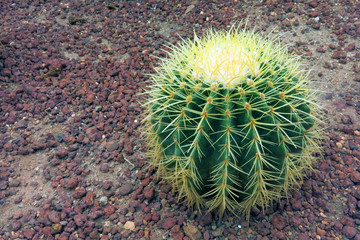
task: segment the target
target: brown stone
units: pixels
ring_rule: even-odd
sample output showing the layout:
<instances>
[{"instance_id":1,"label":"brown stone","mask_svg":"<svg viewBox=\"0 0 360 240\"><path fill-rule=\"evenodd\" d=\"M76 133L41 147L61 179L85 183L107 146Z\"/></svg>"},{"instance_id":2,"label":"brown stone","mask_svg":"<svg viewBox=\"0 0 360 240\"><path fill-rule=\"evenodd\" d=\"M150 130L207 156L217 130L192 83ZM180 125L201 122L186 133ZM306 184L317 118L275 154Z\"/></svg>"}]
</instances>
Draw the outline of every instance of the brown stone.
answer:
<instances>
[{"instance_id":1,"label":"brown stone","mask_svg":"<svg viewBox=\"0 0 360 240\"><path fill-rule=\"evenodd\" d=\"M85 188L81 187L74 190L76 191L73 193L73 197L76 199L79 199L83 197L86 193L87 192Z\"/></svg>"},{"instance_id":2,"label":"brown stone","mask_svg":"<svg viewBox=\"0 0 360 240\"><path fill-rule=\"evenodd\" d=\"M359 183L360 181L360 172L355 170L356 171L351 172L350 177L351 181L355 183Z\"/></svg>"},{"instance_id":3,"label":"brown stone","mask_svg":"<svg viewBox=\"0 0 360 240\"><path fill-rule=\"evenodd\" d=\"M51 231L53 234L58 233L61 231L62 227L58 222L57 224L53 224L51 228Z\"/></svg>"},{"instance_id":4,"label":"brown stone","mask_svg":"<svg viewBox=\"0 0 360 240\"><path fill-rule=\"evenodd\" d=\"M357 231L354 227L346 226L345 226L342 231L343 231L344 235L348 238L350 238L348 239L354 238L357 233Z\"/></svg>"},{"instance_id":5,"label":"brown stone","mask_svg":"<svg viewBox=\"0 0 360 240\"><path fill-rule=\"evenodd\" d=\"M109 167L107 163L104 163L100 165L100 171L105 173L108 172L109 172Z\"/></svg>"},{"instance_id":6,"label":"brown stone","mask_svg":"<svg viewBox=\"0 0 360 240\"><path fill-rule=\"evenodd\" d=\"M122 185L118 190L119 194L123 196L126 195L127 195L133 191L133 187L131 183L126 183Z\"/></svg>"},{"instance_id":7,"label":"brown stone","mask_svg":"<svg viewBox=\"0 0 360 240\"><path fill-rule=\"evenodd\" d=\"M145 187L143 192L145 197L149 200L151 200L153 198L154 194L154 187L152 186L149 186Z\"/></svg>"},{"instance_id":8,"label":"brown stone","mask_svg":"<svg viewBox=\"0 0 360 240\"><path fill-rule=\"evenodd\" d=\"M28 239L32 239L35 233L35 231L32 227L31 229L28 229L24 230L23 235L24 233L24 236Z\"/></svg>"},{"instance_id":9,"label":"brown stone","mask_svg":"<svg viewBox=\"0 0 360 240\"><path fill-rule=\"evenodd\" d=\"M23 129L27 128L28 124L28 122L26 120L22 119L21 120L17 122L14 126L15 131L16 130L19 129Z\"/></svg>"},{"instance_id":10,"label":"brown stone","mask_svg":"<svg viewBox=\"0 0 360 240\"><path fill-rule=\"evenodd\" d=\"M346 51L351 52L355 50L355 44L354 43L350 43L345 49Z\"/></svg>"},{"instance_id":11,"label":"brown stone","mask_svg":"<svg viewBox=\"0 0 360 240\"><path fill-rule=\"evenodd\" d=\"M50 211L52 212L49 212L47 216L50 222L51 221L53 223L59 223L60 221L60 216L59 212L55 211Z\"/></svg>"},{"instance_id":12,"label":"brown stone","mask_svg":"<svg viewBox=\"0 0 360 240\"><path fill-rule=\"evenodd\" d=\"M320 53L325 53L326 51L324 48L320 47L319 47L315 50Z\"/></svg>"},{"instance_id":13,"label":"brown stone","mask_svg":"<svg viewBox=\"0 0 360 240\"><path fill-rule=\"evenodd\" d=\"M93 205L94 203L95 194L92 192L88 192L86 196L82 199L84 202L85 203L89 206Z\"/></svg>"},{"instance_id":14,"label":"brown stone","mask_svg":"<svg viewBox=\"0 0 360 240\"><path fill-rule=\"evenodd\" d=\"M63 148L57 148L55 151L55 155L59 158L61 159L66 157L68 154L68 150L67 150Z\"/></svg>"},{"instance_id":15,"label":"brown stone","mask_svg":"<svg viewBox=\"0 0 360 240\"><path fill-rule=\"evenodd\" d=\"M64 187L68 189L73 189L77 186L79 182L77 177L70 177L72 178L68 178L64 180Z\"/></svg>"},{"instance_id":16,"label":"brown stone","mask_svg":"<svg viewBox=\"0 0 360 240\"><path fill-rule=\"evenodd\" d=\"M316 233L321 236L325 236L326 232L326 231L318 227L316 230Z\"/></svg>"},{"instance_id":17,"label":"brown stone","mask_svg":"<svg viewBox=\"0 0 360 240\"><path fill-rule=\"evenodd\" d=\"M314 0L309 3L310 7L315 8L318 6L318 1L316 0Z\"/></svg>"},{"instance_id":18,"label":"brown stone","mask_svg":"<svg viewBox=\"0 0 360 240\"><path fill-rule=\"evenodd\" d=\"M187 236L192 240L200 240L202 237L202 235L198 228L193 225L189 224L189 225L184 226L183 229L186 235Z\"/></svg>"},{"instance_id":19,"label":"brown stone","mask_svg":"<svg viewBox=\"0 0 360 240\"><path fill-rule=\"evenodd\" d=\"M169 217L167 218L163 221L162 228L163 228L167 230L172 228L176 223L176 219L173 217Z\"/></svg>"},{"instance_id":20,"label":"brown stone","mask_svg":"<svg viewBox=\"0 0 360 240\"><path fill-rule=\"evenodd\" d=\"M319 30L320 28L320 23L314 23L312 26L315 30Z\"/></svg>"},{"instance_id":21,"label":"brown stone","mask_svg":"<svg viewBox=\"0 0 360 240\"><path fill-rule=\"evenodd\" d=\"M336 53L335 51L331 57L335 59L341 59L346 58L346 53L345 53L342 51L336 51Z\"/></svg>"},{"instance_id":22,"label":"brown stone","mask_svg":"<svg viewBox=\"0 0 360 240\"><path fill-rule=\"evenodd\" d=\"M115 212L115 210L114 206L110 205L108 206L104 209L104 211L106 216L108 217Z\"/></svg>"},{"instance_id":23,"label":"brown stone","mask_svg":"<svg viewBox=\"0 0 360 240\"><path fill-rule=\"evenodd\" d=\"M86 134L90 137L89 138L96 141L101 139L101 133L98 131L96 126L94 126L89 128L86 130Z\"/></svg>"}]
</instances>

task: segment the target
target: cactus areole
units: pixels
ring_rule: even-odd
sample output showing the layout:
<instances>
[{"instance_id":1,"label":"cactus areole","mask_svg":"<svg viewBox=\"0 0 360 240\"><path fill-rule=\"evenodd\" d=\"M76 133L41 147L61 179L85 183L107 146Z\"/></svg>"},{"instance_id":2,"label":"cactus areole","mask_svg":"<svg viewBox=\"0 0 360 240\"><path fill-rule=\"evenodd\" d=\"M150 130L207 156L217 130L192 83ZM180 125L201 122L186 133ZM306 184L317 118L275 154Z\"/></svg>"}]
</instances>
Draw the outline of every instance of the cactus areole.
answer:
<instances>
[{"instance_id":1,"label":"cactus areole","mask_svg":"<svg viewBox=\"0 0 360 240\"><path fill-rule=\"evenodd\" d=\"M292 188L300 183L305 171L311 167L311 156L317 148L318 131L316 114L318 107L313 103L314 91L309 88L308 72L304 70L299 58L289 54L287 48L277 43L276 39L266 38L253 32L233 28L228 31L216 32L210 29L201 39L195 35L194 40L184 41L177 46L172 46L167 58L161 60L160 66L152 76L152 83L147 93L151 96L147 103L148 111L146 121L148 142L153 163L161 177L167 179L179 196L191 206L204 207L211 211L218 208L220 216L227 210L241 213L248 218L252 207L260 207L264 209L283 196Z\"/></svg>"}]
</instances>

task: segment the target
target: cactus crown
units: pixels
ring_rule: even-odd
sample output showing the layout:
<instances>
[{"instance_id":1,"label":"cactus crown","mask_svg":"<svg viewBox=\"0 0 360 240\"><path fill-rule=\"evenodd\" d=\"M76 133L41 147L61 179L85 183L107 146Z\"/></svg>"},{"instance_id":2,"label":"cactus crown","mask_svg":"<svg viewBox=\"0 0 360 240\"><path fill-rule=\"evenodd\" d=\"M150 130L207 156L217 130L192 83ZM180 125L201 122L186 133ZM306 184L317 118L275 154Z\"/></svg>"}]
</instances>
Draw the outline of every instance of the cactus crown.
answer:
<instances>
[{"instance_id":1,"label":"cactus crown","mask_svg":"<svg viewBox=\"0 0 360 240\"><path fill-rule=\"evenodd\" d=\"M217 32L210 30L201 39L196 36L193 41L184 41L177 46L173 46L169 58L163 59L160 67L152 77L152 84L147 92L152 98L146 104L148 108L148 116L144 119L148 126L147 133L151 156L159 174L169 180L179 194L179 198L184 198L189 204L199 206L204 205L210 210L218 208L221 216L225 210L238 211L249 217L251 207L259 206L265 209L271 202L280 198L302 179L304 171L311 168L311 154L318 149L317 140L319 134L317 114L318 106L312 101L315 92L308 87L308 72L301 70L301 63L298 58L288 53L287 48L276 43L276 39L265 38L253 32L233 28L229 31Z\"/></svg>"},{"instance_id":2,"label":"cactus crown","mask_svg":"<svg viewBox=\"0 0 360 240\"><path fill-rule=\"evenodd\" d=\"M166 73L175 69L184 76L191 76L195 79L201 79L208 83L216 82L225 86L223 87L231 88L246 80L250 76L258 77L261 72L270 70L271 67L276 67L276 64L269 65L269 68L260 68L261 63L269 62L276 59L276 60L289 68L289 72L299 74L303 73L299 69L300 62L295 60L294 57L289 55L286 47L275 43L276 39L267 39L253 32L249 33L245 31L241 31L237 28L233 28L229 31L217 32L213 30L206 32L204 37L198 38L195 34L194 41L189 40L172 47L173 52L169 53L170 59L163 59L161 71L162 69Z\"/></svg>"}]
</instances>

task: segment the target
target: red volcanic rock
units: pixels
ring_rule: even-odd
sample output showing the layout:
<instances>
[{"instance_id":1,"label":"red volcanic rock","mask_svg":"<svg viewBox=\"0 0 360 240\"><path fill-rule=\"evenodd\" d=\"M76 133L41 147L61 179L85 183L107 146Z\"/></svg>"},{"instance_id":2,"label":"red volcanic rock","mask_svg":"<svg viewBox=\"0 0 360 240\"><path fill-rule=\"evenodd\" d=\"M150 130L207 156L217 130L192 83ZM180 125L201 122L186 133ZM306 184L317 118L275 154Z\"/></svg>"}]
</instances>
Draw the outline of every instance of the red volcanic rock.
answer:
<instances>
[{"instance_id":1,"label":"red volcanic rock","mask_svg":"<svg viewBox=\"0 0 360 240\"><path fill-rule=\"evenodd\" d=\"M109 141L111 142L107 142L106 145L106 149L110 152L117 150L119 146L119 143L115 141Z\"/></svg>"},{"instance_id":2,"label":"red volcanic rock","mask_svg":"<svg viewBox=\"0 0 360 240\"><path fill-rule=\"evenodd\" d=\"M22 202L23 199L22 196L17 196L16 198L15 196L14 203L16 204L20 204L18 203Z\"/></svg>"},{"instance_id":3,"label":"red volcanic rock","mask_svg":"<svg viewBox=\"0 0 360 240\"><path fill-rule=\"evenodd\" d=\"M104 163L105 164L101 164L100 167L100 171L105 173L108 172L109 172L109 168L108 164Z\"/></svg>"},{"instance_id":4,"label":"red volcanic rock","mask_svg":"<svg viewBox=\"0 0 360 240\"><path fill-rule=\"evenodd\" d=\"M356 73L360 73L360 65L354 64L353 67L353 71Z\"/></svg>"},{"instance_id":5,"label":"red volcanic rock","mask_svg":"<svg viewBox=\"0 0 360 240\"><path fill-rule=\"evenodd\" d=\"M152 221L157 222L160 220L160 214L157 212L153 212L152 215Z\"/></svg>"},{"instance_id":6,"label":"red volcanic rock","mask_svg":"<svg viewBox=\"0 0 360 240\"><path fill-rule=\"evenodd\" d=\"M96 126L92 126L94 127L91 127L86 130L86 134L88 135L91 140L96 141L101 139L101 133L98 131Z\"/></svg>"},{"instance_id":7,"label":"red volcanic rock","mask_svg":"<svg viewBox=\"0 0 360 240\"><path fill-rule=\"evenodd\" d=\"M280 231L275 231L274 236L278 239L283 240L287 239L287 237L285 233Z\"/></svg>"},{"instance_id":8,"label":"red volcanic rock","mask_svg":"<svg viewBox=\"0 0 360 240\"><path fill-rule=\"evenodd\" d=\"M349 44L345 49L346 51L351 52L355 50L355 44L353 43Z\"/></svg>"},{"instance_id":9,"label":"red volcanic rock","mask_svg":"<svg viewBox=\"0 0 360 240\"><path fill-rule=\"evenodd\" d=\"M300 233L297 237L298 240L309 240L310 239L308 235L304 233Z\"/></svg>"},{"instance_id":10,"label":"red volcanic rock","mask_svg":"<svg viewBox=\"0 0 360 240\"><path fill-rule=\"evenodd\" d=\"M55 151L55 155L59 158L61 159L66 157L68 154L68 150L63 148L57 148Z\"/></svg>"},{"instance_id":11,"label":"red volcanic rock","mask_svg":"<svg viewBox=\"0 0 360 240\"><path fill-rule=\"evenodd\" d=\"M320 47L315 50L320 53L325 53L326 51L324 48Z\"/></svg>"},{"instance_id":12,"label":"red volcanic rock","mask_svg":"<svg viewBox=\"0 0 360 240\"><path fill-rule=\"evenodd\" d=\"M72 196L76 199L79 199L83 197L87 192L85 188L81 187L80 188L76 188Z\"/></svg>"},{"instance_id":13,"label":"red volcanic rock","mask_svg":"<svg viewBox=\"0 0 360 240\"><path fill-rule=\"evenodd\" d=\"M343 229L343 224L338 220L334 222L334 224L333 228L337 231L339 231Z\"/></svg>"},{"instance_id":14,"label":"red volcanic rock","mask_svg":"<svg viewBox=\"0 0 360 240\"><path fill-rule=\"evenodd\" d=\"M313 11L309 13L308 12L308 16L314 18L318 16L319 16L319 12L317 11Z\"/></svg>"},{"instance_id":15,"label":"red volcanic rock","mask_svg":"<svg viewBox=\"0 0 360 240\"><path fill-rule=\"evenodd\" d=\"M126 195L127 195L133 191L133 187L131 183L125 183L125 184L121 186L118 190L118 193L123 196Z\"/></svg>"},{"instance_id":16,"label":"red volcanic rock","mask_svg":"<svg viewBox=\"0 0 360 240\"><path fill-rule=\"evenodd\" d=\"M320 28L320 23L314 23L312 26L315 30L319 30Z\"/></svg>"},{"instance_id":17,"label":"red volcanic rock","mask_svg":"<svg viewBox=\"0 0 360 240\"><path fill-rule=\"evenodd\" d=\"M163 229L167 230L172 228L176 223L176 219L174 217L171 217L167 218L163 221L162 226Z\"/></svg>"},{"instance_id":18,"label":"red volcanic rock","mask_svg":"<svg viewBox=\"0 0 360 240\"><path fill-rule=\"evenodd\" d=\"M26 148L22 146L20 146L18 150L18 151L21 155L25 155L29 154L29 150Z\"/></svg>"},{"instance_id":19,"label":"red volcanic rock","mask_svg":"<svg viewBox=\"0 0 360 240\"><path fill-rule=\"evenodd\" d=\"M348 115L343 115L341 118L341 120L343 124L352 124L352 120L350 116Z\"/></svg>"},{"instance_id":20,"label":"red volcanic rock","mask_svg":"<svg viewBox=\"0 0 360 240\"><path fill-rule=\"evenodd\" d=\"M300 211L304 208L303 207L300 200L296 200L298 201L292 201L291 204L291 208L295 211Z\"/></svg>"},{"instance_id":21,"label":"red volcanic rock","mask_svg":"<svg viewBox=\"0 0 360 240\"><path fill-rule=\"evenodd\" d=\"M357 233L357 230L353 227L349 226L345 226L342 231L343 231L344 235L348 238L350 239L354 238Z\"/></svg>"},{"instance_id":22,"label":"red volcanic rock","mask_svg":"<svg viewBox=\"0 0 360 240\"><path fill-rule=\"evenodd\" d=\"M46 144L42 142L34 140L34 141L31 142L30 147L34 150L42 150L46 148Z\"/></svg>"},{"instance_id":23,"label":"red volcanic rock","mask_svg":"<svg viewBox=\"0 0 360 240\"><path fill-rule=\"evenodd\" d=\"M22 119L23 120L18 121L14 126L14 129L23 129L27 128L28 124L28 123L27 121Z\"/></svg>"},{"instance_id":24,"label":"red volcanic rock","mask_svg":"<svg viewBox=\"0 0 360 240\"><path fill-rule=\"evenodd\" d=\"M208 212L204 212L200 217L199 222L201 226L209 225L212 221L213 220L212 218L212 214ZM179 219L178 218L178 223L180 226L182 223L181 224L179 223Z\"/></svg>"},{"instance_id":25,"label":"red volcanic rock","mask_svg":"<svg viewBox=\"0 0 360 240\"><path fill-rule=\"evenodd\" d=\"M4 144L3 147L5 151L9 152L13 151L13 147L11 142L8 142Z\"/></svg>"},{"instance_id":26,"label":"red volcanic rock","mask_svg":"<svg viewBox=\"0 0 360 240\"><path fill-rule=\"evenodd\" d=\"M337 48L336 47L334 44L329 44L329 48L333 50Z\"/></svg>"},{"instance_id":27,"label":"red volcanic rock","mask_svg":"<svg viewBox=\"0 0 360 240\"><path fill-rule=\"evenodd\" d=\"M326 231L318 227L316 230L316 233L321 236L325 236L326 235Z\"/></svg>"},{"instance_id":28,"label":"red volcanic rock","mask_svg":"<svg viewBox=\"0 0 360 240\"><path fill-rule=\"evenodd\" d=\"M346 53L342 51L336 51L331 57L335 59L339 59L346 58Z\"/></svg>"},{"instance_id":29,"label":"red volcanic rock","mask_svg":"<svg viewBox=\"0 0 360 240\"><path fill-rule=\"evenodd\" d=\"M35 230L32 228L30 229L23 230L25 231L23 233L24 235L27 239L32 239L35 234Z\"/></svg>"},{"instance_id":30,"label":"red volcanic rock","mask_svg":"<svg viewBox=\"0 0 360 240\"><path fill-rule=\"evenodd\" d=\"M82 198L82 201L85 203L87 204L85 205L92 206L94 203L95 194L92 192L88 192L86 196Z\"/></svg>"},{"instance_id":31,"label":"red volcanic rock","mask_svg":"<svg viewBox=\"0 0 360 240\"><path fill-rule=\"evenodd\" d=\"M146 199L151 200L153 198L154 194L154 187L152 186L148 186L146 187L145 187L143 191L144 195L146 198Z\"/></svg>"},{"instance_id":32,"label":"red volcanic rock","mask_svg":"<svg viewBox=\"0 0 360 240\"><path fill-rule=\"evenodd\" d=\"M281 230L287 225L286 222L285 218L279 215L275 215L271 220L271 223L276 229Z\"/></svg>"},{"instance_id":33,"label":"red volcanic rock","mask_svg":"<svg viewBox=\"0 0 360 240\"><path fill-rule=\"evenodd\" d=\"M103 183L103 187L105 190L109 190L113 185L114 184L110 181L106 181Z\"/></svg>"},{"instance_id":34,"label":"red volcanic rock","mask_svg":"<svg viewBox=\"0 0 360 240\"><path fill-rule=\"evenodd\" d=\"M53 223L59 223L60 221L60 216L59 212L55 211L50 211L52 212L49 212L47 216L50 222L51 221Z\"/></svg>"},{"instance_id":35,"label":"red volcanic rock","mask_svg":"<svg viewBox=\"0 0 360 240\"><path fill-rule=\"evenodd\" d=\"M115 210L114 206L110 205L108 206L104 209L105 216L106 215L108 217L115 212Z\"/></svg>"},{"instance_id":36,"label":"red volcanic rock","mask_svg":"<svg viewBox=\"0 0 360 240\"><path fill-rule=\"evenodd\" d=\"M314 0L310 2L309 5L310 7L315 8L318 6L318 1L316 0Z\"/></svg>"},{"instance_id":37,"label":"red volcanic rock","mask_svg":"<svg viewBox=\"0 0 360 240\"><path fill-rule=\"evenodd\" d=\"M14 220L12 223L12 230L15 231L16 231L20 229L22 225L21 221L17 220Z\"/></svg>"},{"instance_id":38,"label":"red volcanic rock","mask_svg":"<svg viewBox=\"0 0 360 240\"><path fill-rule=\"evenodd\" d=\"M79 182L77 177L70 177L72 178L68 178L64 180L64 187L68 189L73 189L77 186Z\"/></svg>"},{"instance_id":39,"label":"red volcanic rock","mask_svg":"<svg viewBox=\"0 0 360 240\"><path fill-rule=\"evenodd\" d=\"M114 103L117 99L118 93L117 91L113 91L109 94L108 99L108 100L110 103Z\"/></svg>"},{"instance_id":40,"label":"red volcanic rock","mask_svg":"<svg viewBox=\"0 0 360 240\"><path fill-rule=\"evenodd\" d=\"M355 170L356 171L351 172L350 177L351 181L355 183L360 183L360 172Z\"/></svg>"},{"instance_id":41,"label":"red volcanic rock","mask_svg":"<svg viewBox=\"0 0 360 240\"><path fill-rule=\"evenodd\" d=\"M74 217L74 221L77 226L80 227L84 225L84 221L85 223L87 219L85 215L81 214L76 215Z\"/></svg>"},{"instance_id":42,"label":"red volcanic rock","mask_svg":"<svg viewBox=\"0 0 360 240\"><path fill-rule=\"evenodd\" d=\"M183 240L184 236L184 233L181 231L179 226L177 225L175 225L171 230L171 235L174 240Z\"/></svg>"}]
</instances>

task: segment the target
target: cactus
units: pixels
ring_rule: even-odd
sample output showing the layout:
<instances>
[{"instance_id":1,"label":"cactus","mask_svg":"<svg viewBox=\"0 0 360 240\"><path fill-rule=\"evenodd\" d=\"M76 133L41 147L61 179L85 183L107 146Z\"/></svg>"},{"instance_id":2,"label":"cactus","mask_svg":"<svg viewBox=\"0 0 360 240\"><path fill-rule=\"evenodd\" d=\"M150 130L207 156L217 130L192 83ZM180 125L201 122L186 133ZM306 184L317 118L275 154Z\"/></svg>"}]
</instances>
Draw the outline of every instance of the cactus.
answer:
<instances>
[{"instance_id":1,"label":"cactus","mask_svg":"<svg viewBox=\"0 0 360 240\"><path fill-rule=\"evenodd\" d=\"M146 133L150 155L159 174L170 182L180 199L184 199L190 206L205 207L210 211L218 209L221 216L226 211L238 212L249 218L251 207L265 209L301 182L306 170L311 169L311 156L318 148L319 128L317 114L320 107L313 102L315 91L309 88L308 71L302 70L303 65L298 57L290 54L285 46L280 45L274 38L263 37L259 34L233 27L228 31L217 32L211 29L201 38L194 36L194 40L184 41L177 46L172 46L167 58L162 59L160 66L151 77L152 81L150 88L146 93L152 97L147 101Z\"/></svg>"}]
</instances>

